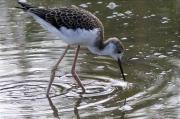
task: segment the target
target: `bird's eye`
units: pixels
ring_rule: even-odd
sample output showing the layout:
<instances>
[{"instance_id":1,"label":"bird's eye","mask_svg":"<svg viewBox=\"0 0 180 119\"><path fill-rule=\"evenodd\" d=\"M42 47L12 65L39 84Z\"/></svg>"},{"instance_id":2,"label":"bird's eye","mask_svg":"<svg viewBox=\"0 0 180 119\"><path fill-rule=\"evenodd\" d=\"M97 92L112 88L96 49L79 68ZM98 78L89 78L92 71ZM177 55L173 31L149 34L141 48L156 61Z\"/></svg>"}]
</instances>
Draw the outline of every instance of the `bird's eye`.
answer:
<instances>
[{"instance_id":1,"label":"bird's eye","mask_svg":"<svg viewBox=\"0 0 180 119\"><path fill-rule=\"evenodd\" d=\"M122 53L120 52L122 51L117 51L118 54Z\"/></svg>"}]
</instances>

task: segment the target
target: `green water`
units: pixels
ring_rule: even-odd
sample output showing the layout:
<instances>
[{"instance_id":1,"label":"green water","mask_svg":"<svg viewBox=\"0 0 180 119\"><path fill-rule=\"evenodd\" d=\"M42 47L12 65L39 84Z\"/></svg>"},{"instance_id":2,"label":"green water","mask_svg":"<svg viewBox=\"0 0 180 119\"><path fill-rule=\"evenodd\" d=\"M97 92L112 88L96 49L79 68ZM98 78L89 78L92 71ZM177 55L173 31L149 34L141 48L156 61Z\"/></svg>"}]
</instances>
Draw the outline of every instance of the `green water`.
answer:
<instances>
[{"instance_id":1,"label":"green water","mask_svg":"<svg viewBox=\"0 0 180 119\"><path fill-rule=\"evenodd\" d=\"M70 75L74 52L75 47L72 47L68 52L56 73L56 77L51 90L49 100L45 95L49 79L51 69L65 49L66 44L56 37L43 29L30 17L20 10L13 8L17 5L16 0L0 0L0 93L0 119L70 119L74 118L89 119L170 119L180 119L180 0L115 0L111 1L117 5L113 10L106 6L111 2L107 0L96 1L84 0L43 0L39 1L35 0L28 0L34 5L46 7L59 7L72 5L81 6L95 14L103 22L105 29L105 38L117 36L123 43L126 50L123 59L123 66L126 76L127 82L123 81L116 62L112 59L108 57L102 57L91 54L87 49L82 48L79 55L77 66L77 71L87 91L86 94L79 95L80 88L77 87L75 81Z\"/></svg>"}]
</instances>

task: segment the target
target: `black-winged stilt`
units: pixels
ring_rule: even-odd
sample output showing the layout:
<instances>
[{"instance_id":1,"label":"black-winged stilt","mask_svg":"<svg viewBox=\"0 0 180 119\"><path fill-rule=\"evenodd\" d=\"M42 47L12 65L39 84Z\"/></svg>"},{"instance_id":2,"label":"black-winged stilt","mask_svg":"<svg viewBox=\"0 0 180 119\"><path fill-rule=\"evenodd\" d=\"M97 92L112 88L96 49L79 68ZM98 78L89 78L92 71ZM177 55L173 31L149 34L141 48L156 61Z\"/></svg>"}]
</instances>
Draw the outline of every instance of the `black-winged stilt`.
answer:
<instances>
[{"instance_id":1,"label":"black-winged stilt","mask_svg":"<svg viewBox=\"0 0 180 119\"><path fill-rule=\"evenodd\" d=\"M55 34L60 37L61 40L68 44L64 52L52 69L49 84L48 86L46 95L48 96L50 91L51 86L55 76L55 72L59 64L63 58L70 46L71 45L77 45L75 56L73 63L71 72L74 78L82 89L83 94L85 91L85 89L80 79L76 73L75 68L75 66L80 48L80 46L84 46L88 48L93 54L101 55L110 56L115 60L118 62L123 79L125 80L125 76L124 75L122 66L121 61L122 56L124 52L124 48L123 45L118 38L115 37L107 39L108 40L104 41L104 30L103 25L99 19L96 16L89 12L81 8L75 6L58 8L59 9L47 9L35 7L28 4L23 0L17 2L21 5L21 7L17 7L22 9L32 16L42 27Z\"/></svg>"}]
</instances>

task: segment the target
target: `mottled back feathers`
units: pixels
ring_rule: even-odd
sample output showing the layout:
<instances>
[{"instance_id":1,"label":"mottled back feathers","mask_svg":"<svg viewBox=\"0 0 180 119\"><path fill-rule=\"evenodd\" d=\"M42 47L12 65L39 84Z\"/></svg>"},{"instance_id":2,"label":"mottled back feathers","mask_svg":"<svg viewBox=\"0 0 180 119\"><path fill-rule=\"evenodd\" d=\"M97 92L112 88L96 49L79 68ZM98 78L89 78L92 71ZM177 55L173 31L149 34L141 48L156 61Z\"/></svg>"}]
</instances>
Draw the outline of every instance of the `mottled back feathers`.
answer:
<instances>
[{"instance_id":1,"label":"mottled back feathers","mask_svg":"<svg viewBox=\"0 0 180 119\"><path fill-rule=\"evenodd\" d=\"M65 7L53 9L47 9L39 8L32 6L28 4L19 2L24 10L32 13L35 14L46 21L51 24L58 29L62 26L63 26L69 29L75 29L79 28L89 30L91 30L95 28L99 28L103 33L103 26L99 19L96 16L89 12L81 8L75 7Z\"/></svg>"}]
</instances>

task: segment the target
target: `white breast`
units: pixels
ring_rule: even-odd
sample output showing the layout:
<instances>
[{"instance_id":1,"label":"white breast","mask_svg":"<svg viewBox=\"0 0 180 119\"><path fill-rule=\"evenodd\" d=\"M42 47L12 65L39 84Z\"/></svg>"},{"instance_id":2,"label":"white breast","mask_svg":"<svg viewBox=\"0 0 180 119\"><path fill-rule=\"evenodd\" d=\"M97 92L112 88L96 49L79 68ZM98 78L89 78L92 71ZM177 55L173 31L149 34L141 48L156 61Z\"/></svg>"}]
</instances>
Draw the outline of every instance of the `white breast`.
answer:
<instances>
[{"instance_id":1,"label":"white breast","mask_svg":"<svg viewBox=\"0 0 180 119\"><path fill-rule=\"evenodd\" d=\"M36 15L32 13L28 12L43 28L56 35L62 40L68 44L79 45L90 46L94 45L95 42L97 37L98 37L99 33L99 29L97 28L96 28L92 30L88 30L77 28L76 30L70 29L65 28L67 27L62 27L59 29L56 28L41 18Z\"/></svg>"},{"instance_id":2,"label":"white breast","mask_svg":"<svg viewBox=\"0 0 180 119\"><path fill-rule=\"evenodd\" d=\"M96 28L92 30L88 30L82 29L79 28L75 30L71 29L68 29L64 27L62 27L61 26L60 31L63 37L63 39L66 43L71 44L76 44L88 46L93 45L96 39L99 34L99 30L100 29Z\"/></svg>"}]
</instances>

